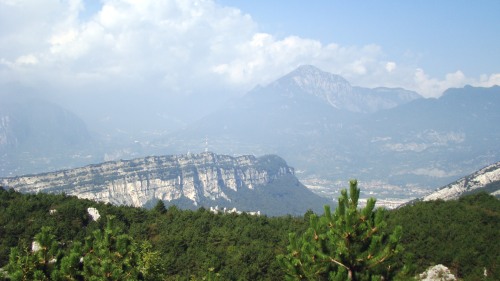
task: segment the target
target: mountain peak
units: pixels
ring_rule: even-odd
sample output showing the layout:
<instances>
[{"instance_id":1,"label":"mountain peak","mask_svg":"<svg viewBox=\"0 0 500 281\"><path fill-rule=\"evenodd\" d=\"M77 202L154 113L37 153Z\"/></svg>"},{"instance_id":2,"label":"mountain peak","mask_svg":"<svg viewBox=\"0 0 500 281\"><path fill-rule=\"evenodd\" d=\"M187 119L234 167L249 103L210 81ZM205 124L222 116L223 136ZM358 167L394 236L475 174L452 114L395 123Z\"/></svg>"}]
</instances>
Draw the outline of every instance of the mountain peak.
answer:
<instances>
[{"instance_id":1,"label":"mountain peak","mask_svg":"<svg viewBox=\"0 0 500 281\"><path fill-rule=\"evenodd\" d=\"M372 89L352 86L347 80L338 75L324 71L312 65L302 65L294 70L263 88L263 92L272 93L275 97L279 96L283 98L283 102L288 102L292 100L302 99L319 101L322 103L339 110L360 113L368 113L377 111L383 109L388 109L421 97L417 93L399 88L380 88Z\"/></svg>"},{"instance_id":2,"label":"mountain peak","mask_svg":"<svg viewBox=\"0 0 500 281\"><path fill-rule=\"evenodd\" d=\"M327 73L315 66L311 65L301 65L298 67L293 71L291 73L303 74L316 73Z\"/></svg>"},{"instance_id":3,"label":"mountain peak","mask_svg":"<svg viewBox=\"0 0 500 281\"><path fill-rule=\"evenodd\" d=\"M269 85L271 88L278 89L283 94L287 96L293 96L299 93L301 93L319 98L335 108L340 108L337 97L340 95L350 95L352 88L348 81L342 77L334 74L323 71L316 67L311 65L303 65Z\"/></svg>"},{"instance_id":4,"label":"mountain peak","mask_svg":"<svg viewBox=\"0 0 500 281\"><path fill-rule=\"evenodd\" d=\"M350 88L349 82L341 76L326 72L314 66L310 65L302 65L282 78L277 81L278 82L283 80L288 81L292 81L300 87L303 88L320 88L324 90L336 90L339 84L343 85Z\"/></svg>"}]
</instances>

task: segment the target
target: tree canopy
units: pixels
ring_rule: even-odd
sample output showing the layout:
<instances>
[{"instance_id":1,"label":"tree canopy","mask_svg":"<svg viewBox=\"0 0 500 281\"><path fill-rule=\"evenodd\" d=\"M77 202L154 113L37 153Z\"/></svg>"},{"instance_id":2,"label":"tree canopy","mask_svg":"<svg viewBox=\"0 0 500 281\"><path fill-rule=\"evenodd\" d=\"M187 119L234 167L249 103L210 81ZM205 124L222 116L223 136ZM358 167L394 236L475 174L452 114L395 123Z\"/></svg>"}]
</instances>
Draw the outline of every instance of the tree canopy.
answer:
<instances>
[{"instance_id":1,"label":"tree canopy","mask_svg":"<svg viewBox=\"0 0 500 281\"><path fill-rule=\"evenodd\" d=\"M401 227L396 227L391 234L387 232L383 209L375 209L375 199L371 198L367 201L367 205L362 209L358 209L360 191L357 187L357 181L351 180L349 196L346 189L342 190L337 210L332 214L329 206L325 206L324 214L319 217L313 213L310 217L310 226L302 236L298 236L294 233L290 234L290 243L288 247L288 254L277 257L287 270L287 276L289 280L373 280L390 279L401 266L399 259L403 247L399 243L402 233Z\"/></svg>"},{"instance_id":2,"label":"tree canopy","mask_svg":"<svg viewBox=\"0 0 500 281\"><path fill-rule=\"evenodd\" d=\"M300 261L304 267L297 272L311 271L304 266L308 265L323 273L317 275L329 277L324 271L348 278L348 268L353 268L353 277L363 280L365 274L354 274L360 268L370 268L371 278L398 275L415 276L433 265L442 264L448 267L454 275L463 280L500 280L500 247L500 200L483 193L464 197L456 201L420 202L394 210L381 210L374 208L374 200L369 200L364 208L352 208L360 202L358 192L344 191L339 199L339 209L333 210L325 209L324 214L318 216L309 210L303 217L284 216L280 217L254 216L247 214L215 214L205 209L185 210L172 206L164 209L160 204L151 210L106 204L65 195L35 194L24 194L0 188L0 268L6 270L10 258L13 264L32 264L24 269L30 280L46 277L51 276L55 269L65 276L77 276L84 271L80 258L92 248L111 248L110 252L127 257L122 265L134 264L133 275L140 273L138 278L154 280L182 280L199 280L210 278L222 280L284 280L287 276L293 280L290 268L293 261ZM395 248L391 244L391 237L399 226L404 230ZM97 208L102 218L95 222L87 211L89 207ZM34 254L31 243L36 240L46 249ZM302 248L316 255L314 260L307 260ZM329 257L347 267L332 262L320 264L321 258L328 261ZM9 273L17 275L21 266ZM299 255L293 256L293 249L298 249ZM107 217L114 217L109 227ZM384 253L393 253L388 258L384 259ZM362 236L373 242L362 242ZM108 239L108 244L101 244L102 239ZM406 266L402 271L400 260ZM4 271L0 271L0 281L3 277ZM372 234L373 226L378 228ZM330 225L340 225L334 229Z\"/></svg>"}]
</instances>

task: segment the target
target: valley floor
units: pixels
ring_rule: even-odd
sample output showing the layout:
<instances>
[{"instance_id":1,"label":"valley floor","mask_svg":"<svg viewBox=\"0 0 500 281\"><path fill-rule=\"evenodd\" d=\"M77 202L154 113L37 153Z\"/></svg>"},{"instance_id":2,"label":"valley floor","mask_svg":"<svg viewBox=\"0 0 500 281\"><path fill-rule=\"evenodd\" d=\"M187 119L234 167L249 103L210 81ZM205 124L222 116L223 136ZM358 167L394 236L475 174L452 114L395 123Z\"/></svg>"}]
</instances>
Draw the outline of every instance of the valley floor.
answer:
<instances>
[{"instance_id":1,"label":"valley floor","mask_svg":"<svg viewBox=\"0 0 500 281\"><path fill-rule=\"evenodd\" d=\"M430 190L423 188L414 186L408 187L402 187L385 183L381 181L358 181L362 191L361 195L360 204L361 208L365 204L367 199L371 197L377 198L377 206L384 207L388 209L393 209L411 200L422 197L429 194ZM340 190L346 187L346 181L332 181L324 179L312 177L299 179L308 188L315 193L323 197L336 201L340 194Z\"/></svg>"}]
</instances>

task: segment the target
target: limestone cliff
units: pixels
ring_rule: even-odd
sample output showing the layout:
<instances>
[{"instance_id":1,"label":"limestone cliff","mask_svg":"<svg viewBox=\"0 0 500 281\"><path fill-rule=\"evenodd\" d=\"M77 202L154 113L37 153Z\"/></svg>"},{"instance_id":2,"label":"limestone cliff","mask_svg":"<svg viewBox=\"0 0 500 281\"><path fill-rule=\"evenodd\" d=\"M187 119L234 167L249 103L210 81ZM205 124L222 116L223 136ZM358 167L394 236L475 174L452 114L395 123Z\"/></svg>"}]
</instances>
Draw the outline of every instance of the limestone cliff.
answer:
<instances>
[{"instance_id":1,"label":"limestone cliff","mask_svg":"<svg viewBox=\"0 0 500 281\"><path fill-rule=\"evenodd\" d=\"M129 160L122 160L87 166L80 168L40 174L6 178L0 181L1 185L21 192L30 193L44 192L51 193L65 193L83 198L121 205L127 205L139 207L149 206L158 200L166 202L182 202L194 206L207 206L215 205L240 208L244 211L255 211L272 207L258 202L253 206L246 201L268 199L274 195L265 193L278 188L267 188L277 183L283 184L283 179L288 179L288 183L292 183L290 190L278 196L301 198L305 195L295 196L298 186L301 193L308 191L295 178L293 168L289 167L284 160L276 156L265 156L257 158L253 156L244 156L234 157L206 152L198 154L163 156L154 156ZM288 213L295 213L288 210L280 210L275 214ZM293 201L288 204L300 205L302 203ZM304 211L315 206L304 206ZM277 204L268 200L271 205Z\"/></svg>"}]
</instances>

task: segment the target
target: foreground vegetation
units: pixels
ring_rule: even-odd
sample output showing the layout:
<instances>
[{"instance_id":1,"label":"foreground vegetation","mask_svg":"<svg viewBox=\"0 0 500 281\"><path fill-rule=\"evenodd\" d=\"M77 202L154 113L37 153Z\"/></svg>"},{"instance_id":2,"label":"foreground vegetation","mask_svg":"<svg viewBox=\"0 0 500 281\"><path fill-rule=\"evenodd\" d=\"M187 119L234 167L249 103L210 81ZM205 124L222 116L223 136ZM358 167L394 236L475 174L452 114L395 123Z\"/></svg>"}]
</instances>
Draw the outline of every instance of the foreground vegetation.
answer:
<instances>
[{"instance_id":1,"label":"foreground vegetation","mask_svg":"<svg viewBox=\"0 0 500 281\"><path fill-rule=\"evenodd\" d=\"M421 272L431 264L443 264L450 268L453 274L465 280L500 280L500 201L496 198L485 193L479 193L463 197L456 201L444 201L440 200L427 202L420 202L387 213L387 220L391 228L400 225L404 228L401 242L405 249L404 260L406 265L411 267L410 272Z\"/></svg>"},{"instance_id":2,"label":"foreground vegetation","mask_svg":"<svg viewBox=\"0 0 500 281\"><path fill-rule=\"evenodd\" d=\"M91 274L98 280L198 280L214 278L221 280L284 280L286 276L294 278L289 266L299 262L293 259L294 247L300 249L318 234L331 248L305 247L321 257L329 257L346 265L348 261L341 261L335 250L339 248L325 240L335 235L328 226L340 221L352 221L346 214L354 215L352 206L347 205L342 220L340 208L331 215L328 210L320 217L309 212L302 217L275 217L228 214L214 214L203 208L196 211L181 210L175 207L166 208L160 203L150 210L98 203L64 195L21 194L11 190L0 189L0 266L10 271L13 278L39 270L38 275L25 275L27 280L50 278L68 280L82 280ZM367 224L382 229L370 239L382 242L374 244L379 262L382 258L384 267L376 270L381 274L366 277L374 280L378 276L407 279L425 270L428 266L441 263L449 267L456 276L466 280L500 280L500 232L500 202L493 197L485 194L475 194L456 201L421 202L392 211L382 212L369 208L356 213L374 219ZM99 210L101 218L95 222L87 211L90 206ZM33 239L41 241L43 251L35 253L31 251ZM345 278L350 271L332 267L326 272L337 272ZM109 271L98 272L106 260ZM395 253L387 263L383 253ZM357 257L363 257L363 249L356 249ZM35 268L25 268L30 258ZM353 266L370 266L370 261L364 261L362 265ZM81 258L87 261L83 269ZM384 272L389 264L392 271ZM363 276L357 280L368 280ZM400 241L392 244L388 241Z\"/></svg>"},{"instance_id":3,"label":"foreground vegetation","mask_svg":"<svg viewBox=\"0 0 500 281\"><path fill-rule=\"evenodd\" d=\"M348 280L392 280L402 265L399 259L403 249L399 243L401 238L402 230L400 226L395 227L394 231L390 234L386 229L387 225L383 218L384 209L375 209L375 199L371 198L367 201L367 205L362 209L358 209L358 203L360 191L357 187L357 181L350 180L349 195L346 189L342 190L337 209L332 215L329 206L325 206L325 213L320 217L314 214L310 215L310 226L300 238L294 233L290 233L290 242L287 255L279 255L278 258L287 270L286 280L335 280L339 281Z\"/></svg>"}]
</instances>

